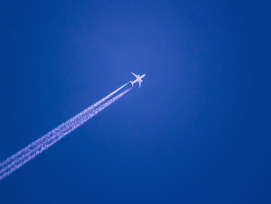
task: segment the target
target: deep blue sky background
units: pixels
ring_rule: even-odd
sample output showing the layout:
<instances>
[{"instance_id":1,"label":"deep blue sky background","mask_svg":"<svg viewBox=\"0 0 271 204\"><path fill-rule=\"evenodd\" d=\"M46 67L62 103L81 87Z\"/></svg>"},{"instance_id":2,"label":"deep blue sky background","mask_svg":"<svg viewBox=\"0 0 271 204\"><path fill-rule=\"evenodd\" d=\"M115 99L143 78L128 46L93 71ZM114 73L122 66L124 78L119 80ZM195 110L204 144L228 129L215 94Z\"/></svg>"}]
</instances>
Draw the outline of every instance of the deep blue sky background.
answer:
<instances>
[{"instance_id":1,"label":"deep blue sky background","mask_svg":"<svg viewBox=\"0 0 271 204\"><path fill-rule=\"evenodd\" d=\"M248 1L109 1L6 1L2 2L0 10L0 40L1 62L0 66L1 114L0 161L8 157L127 82L135 78L129 73L146 74L141 90L136 87L123 97L30 162L0 182L0 203L271 203L271 96L271 62L270 57L271 27L270 2Z\"/></svg>"}]
</instances>

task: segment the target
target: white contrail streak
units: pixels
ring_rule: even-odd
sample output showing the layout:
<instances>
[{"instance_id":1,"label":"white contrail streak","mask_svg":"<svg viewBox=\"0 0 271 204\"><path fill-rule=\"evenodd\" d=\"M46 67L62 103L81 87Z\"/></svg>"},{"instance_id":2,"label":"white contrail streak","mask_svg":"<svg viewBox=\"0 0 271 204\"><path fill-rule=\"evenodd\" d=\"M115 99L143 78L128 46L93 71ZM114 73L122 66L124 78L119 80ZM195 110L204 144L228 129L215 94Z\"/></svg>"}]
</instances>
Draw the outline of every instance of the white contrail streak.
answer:
<instances>
[{"instance_id":1,"label":"white contrail streak","mask_svg":"<svg viewBox=\"0 0 271 204\"><path fill-rule=\"evenodd\" d=\"M13 161L17 158L22 156L25 152L29 152L29 150L32 150L35 146L40 144L42 143L50 137L49 133L53 133L53 131L55 131L63 129L65 127L66 123L76 121L76 119L87 113L92 110L93 110L111 97L115 94L121 89L127 85L129 83L126 83L126 84L114 91L96 103L86 109L75 116L59 126L52 131L48 133L42 137L30 144L26 147L12 156L8 158L4 161L0 163L0 174L1 174L3 170L1 168Z\"/></svg>"},{"instance_id":2,"label":"white contrail streak","mask_svg":"<svg viewBox=\"0 0 271 204\"><path fill-rule=\"evenodd\" d=\"M4 178L9 175L14 171L19 168L26 163L58 141L66 135L74 130L88 120L97 114L125 94L132 89L130 88L126 90L109 100L108 99L128 84L127 83L121 87L99 101L78 114L67 121L63 123L51 131L32 143L15 154L11 156L4 161L0 163L0 182Z\"/></svg>"}]
</instances>

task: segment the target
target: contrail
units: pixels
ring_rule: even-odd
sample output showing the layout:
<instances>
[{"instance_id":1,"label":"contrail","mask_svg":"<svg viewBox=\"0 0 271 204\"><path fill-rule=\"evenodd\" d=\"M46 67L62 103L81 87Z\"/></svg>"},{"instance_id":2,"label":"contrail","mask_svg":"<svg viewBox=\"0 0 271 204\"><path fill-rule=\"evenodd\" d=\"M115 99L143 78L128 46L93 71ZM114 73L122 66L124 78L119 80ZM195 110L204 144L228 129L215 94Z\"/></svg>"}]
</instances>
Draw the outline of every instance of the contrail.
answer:
<instances>
[{"instance_id":1,"label":"contrail","mask_svg":"<svg viewBox=\"0 0 271 204\"><path fill-rule=\"evenodd\" d=\"M111 93L96 103L60 125L37 140L33 142L15 154L11 156L4 161L0 163L0 182L4 178L23 165L48 148L52 145L84 123L88 120L93 117L108 106L117 100L133 88L130 88L126 90L109 100L108 99L128 84L127 82L126 84Z\"/></svg>"},{"instance_id":2,"label":"contrail","mask_svg":"<svg viewBox=\"0 0 271 204\"><path fill-rule=\"evenodd\" d=\"M2 171L2 169L1 168L13 161L17 158L20 157L27 152L29 152L29 150L33 150L35 146L41 144L46 140L48 140L51 136L51 134L49 133L53 133L56 131L64 129L66 125L68 122L71 123L75 121L80 117L92 110L93 110L107 100L112 96L118 92L120 90L125 87L128 83L126 83L126 84L114 91L96 103L86 109L70 119L56 128L52 131L30 144L26 147L12 156L8 158L4 161L0 163L0 175Z\"/></svg>"}]
</instances>

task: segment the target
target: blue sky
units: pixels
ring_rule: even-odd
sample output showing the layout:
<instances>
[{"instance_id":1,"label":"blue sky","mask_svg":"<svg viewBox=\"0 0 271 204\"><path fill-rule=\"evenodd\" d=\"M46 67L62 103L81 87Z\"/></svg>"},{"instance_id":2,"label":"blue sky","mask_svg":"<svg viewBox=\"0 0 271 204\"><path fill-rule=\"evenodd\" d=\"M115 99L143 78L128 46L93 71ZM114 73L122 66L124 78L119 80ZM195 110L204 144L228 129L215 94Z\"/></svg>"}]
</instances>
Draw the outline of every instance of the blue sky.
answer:
<instances>
[{"instance_id":1,"label":"blue sky","mask_svg":"<svg viewBox=\"0 0 271 204\"><path fill-rule=\"evenodd\" d=\"M232 1L46 1L27 2L5 1L0 9L1 25L1 72L0 77L1 89L1 116L0 159L2 161L127 82L134 79L130 72L146 75L140 89L136 87L116 102L5 179L0 182L0 203L271 203L271 165L270 161L271 101L270 38L271 28L270 3L253 1L240 2Z\"/></svg>"}]
</instances>

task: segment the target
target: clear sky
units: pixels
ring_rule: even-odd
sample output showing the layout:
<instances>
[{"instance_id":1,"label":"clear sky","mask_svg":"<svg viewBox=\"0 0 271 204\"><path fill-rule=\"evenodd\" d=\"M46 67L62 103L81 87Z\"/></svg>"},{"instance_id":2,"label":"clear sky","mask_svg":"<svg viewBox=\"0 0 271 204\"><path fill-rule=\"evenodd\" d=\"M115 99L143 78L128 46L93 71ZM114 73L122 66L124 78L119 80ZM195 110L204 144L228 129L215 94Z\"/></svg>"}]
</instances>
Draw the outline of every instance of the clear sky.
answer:
<instances>
[{"instance_id":1,"label":"clear sky","mask_svg":"<svg viewBox=\"0 0 271 204\"><path fill-rule=\"evenodd\" d=\"M271 4L263 1L197 1L193 0L175 1L97 1L51 1L5 1L0 6L0 49L1 53L0 70L0 112L1 116L0 155L1 161L40 137L127 82L135 79L131 72L146 75L139 90L138 85L116 102L18 170L0 182L0 203L198 203L271 203L271 82L271 45Z\"/></svg>"}]
</instances>

